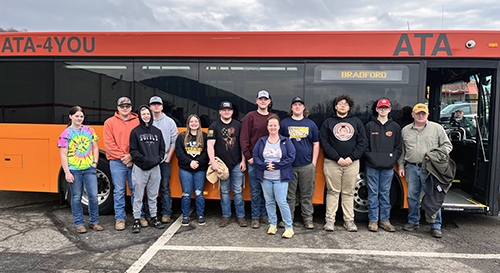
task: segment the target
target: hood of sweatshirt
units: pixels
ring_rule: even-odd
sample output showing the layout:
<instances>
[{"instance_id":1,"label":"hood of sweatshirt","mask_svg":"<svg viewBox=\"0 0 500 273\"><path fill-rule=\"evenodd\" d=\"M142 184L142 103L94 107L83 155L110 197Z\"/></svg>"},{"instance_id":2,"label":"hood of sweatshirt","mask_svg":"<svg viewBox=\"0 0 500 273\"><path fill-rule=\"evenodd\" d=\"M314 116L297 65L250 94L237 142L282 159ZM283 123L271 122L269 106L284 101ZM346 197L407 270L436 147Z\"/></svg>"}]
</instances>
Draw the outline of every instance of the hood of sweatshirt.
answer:
<instances>
[{"instance_id":1,"label":"hood of sweatshirt","mask_svg":"<svg viewBox=\"0 0 500 273\"><path fill-rule=\"evenodd\" d=\"M152 110L148 107L150 106L145 105L141 105L138 109L138 117L140 122L140 126L147 128L151 126L153 121L153 115ZM151 117L149 122L147 127L146 124L141 115L141 111L144 107L145 108L150 112L150 117Z\"/></svg>"}]
</instances>

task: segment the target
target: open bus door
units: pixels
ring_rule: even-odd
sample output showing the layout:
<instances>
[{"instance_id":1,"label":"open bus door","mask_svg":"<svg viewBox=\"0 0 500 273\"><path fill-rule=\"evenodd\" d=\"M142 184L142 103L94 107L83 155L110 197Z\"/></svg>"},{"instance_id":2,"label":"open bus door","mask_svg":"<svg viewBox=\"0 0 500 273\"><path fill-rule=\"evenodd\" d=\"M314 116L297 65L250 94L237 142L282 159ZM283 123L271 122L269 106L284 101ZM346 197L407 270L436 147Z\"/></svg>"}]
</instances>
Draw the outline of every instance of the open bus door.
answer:
<instances>
[{"instance_id":1,"label":"open bus door","mask_svg":"<svg viewBox=\"0 0 500 273\"><path fill-rule=\"evenodd\" d=\"M453 151L449 154L456 163L457 169L454 182L446 197L443 207L443 211L462 211L474 213L485 213L491 215L498 215L498 179L495 179L498 169L497 165L498 151L498 125L495 121L497 114L495 110L498 90L497 74L498 70L498 62L494 61L428 61L427 66L427 94L429 102L430 114L429 119L440 123L444 127L453 146Z\"/></svg>"}]
</instances>

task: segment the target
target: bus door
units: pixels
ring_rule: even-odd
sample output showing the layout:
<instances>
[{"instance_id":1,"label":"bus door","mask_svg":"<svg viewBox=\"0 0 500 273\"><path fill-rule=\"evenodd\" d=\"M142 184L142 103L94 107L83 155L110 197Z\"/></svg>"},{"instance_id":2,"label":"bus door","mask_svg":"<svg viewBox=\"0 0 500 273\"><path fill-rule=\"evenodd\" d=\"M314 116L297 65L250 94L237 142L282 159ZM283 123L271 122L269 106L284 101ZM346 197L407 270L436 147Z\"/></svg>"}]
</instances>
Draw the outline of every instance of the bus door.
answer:
<instances>
[{"instance_id":1,"label":"bus door","mask_svg":"<svg viewBox=\"0 0 500 273\"><path fill-rule=\"evenodd\" d=\"M427 96L431 114L429 119L440 123L444 128L453 146L453 151L449 154L456 164L457 170L451 189L446 196L443 211L459 211L494 214L498 214L498 195L493 199L491 193L495 187L498 194L498 184L492 176L492 162L497 162L493 156L493 125L494 109L492 105L494 95L497 84L497 62L461 61L456 62L448 61L428 62L427 67ZM496 212L489 209L494 207Z\"/></svg>"}]
</instances>

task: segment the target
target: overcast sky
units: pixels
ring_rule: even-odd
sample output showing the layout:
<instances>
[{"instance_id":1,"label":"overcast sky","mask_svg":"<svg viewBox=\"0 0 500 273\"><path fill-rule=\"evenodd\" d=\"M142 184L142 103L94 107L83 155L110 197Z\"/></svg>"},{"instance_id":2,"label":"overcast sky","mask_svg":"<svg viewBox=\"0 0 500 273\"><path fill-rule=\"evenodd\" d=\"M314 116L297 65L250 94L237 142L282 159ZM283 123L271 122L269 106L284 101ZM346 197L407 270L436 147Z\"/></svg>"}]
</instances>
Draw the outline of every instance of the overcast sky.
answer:
<instances>
[{"instance_id":1,"label":"overcast sky","mask_svg":"<svg viewBox=\"0 0 500 273\"><path fill-rule=\"evenodd\" d=\"M158 31L236 31L240 30L263 31L332 30L408 30L408 24L411 30L471 29L476 30L500 30L500 0L473 1L469 0L401 0L397 1L381 0L213 0L89 0L82 1L61 0L0 0L0 28L26 29L32 31L141 31L145 30Z\"/></svg>"}]
</instances>

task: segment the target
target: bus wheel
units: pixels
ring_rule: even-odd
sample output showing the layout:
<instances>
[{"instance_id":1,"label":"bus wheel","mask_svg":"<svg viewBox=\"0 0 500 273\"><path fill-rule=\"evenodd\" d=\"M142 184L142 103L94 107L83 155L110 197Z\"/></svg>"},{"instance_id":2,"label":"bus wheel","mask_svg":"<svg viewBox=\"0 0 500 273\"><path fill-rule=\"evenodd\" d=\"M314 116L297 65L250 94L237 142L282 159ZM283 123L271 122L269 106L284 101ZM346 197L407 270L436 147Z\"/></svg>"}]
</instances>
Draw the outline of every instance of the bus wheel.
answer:
<instances>
[{"instance_id":1,"label":"bus wheel","mask_svg":"<svg viewBox=\"0 0 500 273\"><path fill-rule=\"evenodd\" d=\"M108 162L104 160L100 160L98 169L97 170L98 196L99 214L102 215L111 213L114 211L113 190L114 188L111 179ZM84 186L83 190L81 202L82 202L83 213L88 216L88 195ZM64 183L64 194L68 203L71 205L71 189L66 181L63 175Z\"/></svg>"},{"instance_id":2,"label":"bus wheel","mask_svg":"<svg viewBox=\"0 0 500 273\"><path fill-rule=\"evenodd\" d=\"M364 172L360 172L357 176L355 185L354 190L354 202L355 222L368 222L368 191L366 181L366 177Z\"/></svg>"}]
</instances>

